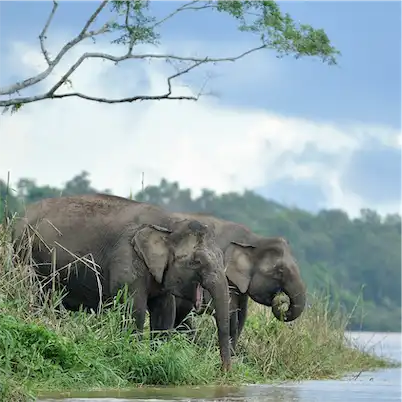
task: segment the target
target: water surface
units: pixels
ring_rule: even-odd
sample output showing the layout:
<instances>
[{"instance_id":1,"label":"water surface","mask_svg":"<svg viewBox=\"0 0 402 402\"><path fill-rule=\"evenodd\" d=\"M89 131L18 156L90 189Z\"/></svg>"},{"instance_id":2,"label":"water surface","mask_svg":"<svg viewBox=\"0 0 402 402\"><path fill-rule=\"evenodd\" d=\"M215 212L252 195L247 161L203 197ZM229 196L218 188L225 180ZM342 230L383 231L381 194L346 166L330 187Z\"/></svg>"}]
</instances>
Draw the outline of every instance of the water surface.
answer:
<instances>
[{"instance_id":1,"label":"water surface","mask_svg":"<svg viewBox=\"0 0 402 402\"><path fill-rule=\"evenodd\" d=\"M308 381L296 383L289 382L273 385L251 385L239 387L181 387L143 388L126 391L116 392L112 395L101 392L71 394L71 397L63 399L42 399L41 402L127 402L131 401L144 402L204 402L208 401L231 402L359 402L384 402L401 401L401 368L393 368L373 372L353 373L342 380ZM376 354L401 362L401 333L393 333L351 332L347 334L358 343L371 347Z\"/></svg>"}]
</instances>

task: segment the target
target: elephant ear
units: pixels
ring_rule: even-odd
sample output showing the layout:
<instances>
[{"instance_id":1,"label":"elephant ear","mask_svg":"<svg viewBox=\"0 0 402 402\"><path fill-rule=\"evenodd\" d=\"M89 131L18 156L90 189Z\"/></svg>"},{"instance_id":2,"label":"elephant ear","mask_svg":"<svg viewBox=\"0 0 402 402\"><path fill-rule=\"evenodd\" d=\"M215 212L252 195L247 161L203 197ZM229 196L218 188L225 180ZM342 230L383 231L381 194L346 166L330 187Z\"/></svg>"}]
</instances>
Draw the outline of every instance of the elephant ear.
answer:
<instances>
[{"instance_id":1,"label":"elephant ear","mask_svg":"<svg viewBox=\"0 0 402 402\"><path fill-rule=\"evenodd\" d=\"M241 243L232 241L228 248L227 248L225 252L226 274L227 278L236 285L241 293L246 293L250 283L251 279L252 262L251 255L251 250L255 248L255 246L248 244Z\"/></svg>"},{"instance_id":2,"label":"elephant ear","mask_svg":"<svg viewBox=\"0 0 402 402\"><path fill-rule=\"evenodd\" d=\"M136 252L145 262L150 272L154 277L158 283L162 283L163 274L168 262L169 254L169 250L167 244L167 236L172 232L168 229L157 225L147 225L136 232L132 240L132 244Z\"/></svg>"}]
</instances>

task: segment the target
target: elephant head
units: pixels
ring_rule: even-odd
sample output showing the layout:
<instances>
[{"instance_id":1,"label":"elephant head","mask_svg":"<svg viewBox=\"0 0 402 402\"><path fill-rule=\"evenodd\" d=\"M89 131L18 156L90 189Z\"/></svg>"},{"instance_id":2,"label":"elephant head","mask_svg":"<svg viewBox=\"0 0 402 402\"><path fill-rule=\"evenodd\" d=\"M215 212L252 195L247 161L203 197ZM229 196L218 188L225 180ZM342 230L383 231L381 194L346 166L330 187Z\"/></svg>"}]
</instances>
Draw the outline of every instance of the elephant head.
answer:
<instances>
[{"instance_id":1,"label":"elephant head","mask_svg":"<svg viewBox=\"0 0 402 402\"><path fill-rule=\"evenodd\" d=\"M280 291L286 293L290 300L290 304L289 308L283 317L284 321L291 321L299 317L304 309L306 301L306 289L300 274L299 268L291 253L290 247L287 241L281 237L266 237L264 238L259 238L251 244L232 241L225 252L226 270L226 274L229 280L238 288L241 293L246 293L257 303L272 307L272 311L276 318L281 319L283 313L279 310L277 306L272 306L273 297Z\"/></svg>"},{"instance_id":2,"label":"elephant head","mask_svg":"<svg viewBox=\"0 0 402 402\"><path fill-rule=\"evenodd\" d=\"M191 291L200 285L209 291L214 301L216 308L219 342L222 361L225 369L229 369L230 365L229 336L229 299L228 282L224 271L223 252L216 246L213 231L206 226L195 220L183 220L170 224L168 228L155 225L147 225L136 232L132 241L136 252L145 262L156 281L166 290L178 297L186 299L197 305L199 301L195 300L195 295L202 293Z\"/></svg>"}]
</instances>

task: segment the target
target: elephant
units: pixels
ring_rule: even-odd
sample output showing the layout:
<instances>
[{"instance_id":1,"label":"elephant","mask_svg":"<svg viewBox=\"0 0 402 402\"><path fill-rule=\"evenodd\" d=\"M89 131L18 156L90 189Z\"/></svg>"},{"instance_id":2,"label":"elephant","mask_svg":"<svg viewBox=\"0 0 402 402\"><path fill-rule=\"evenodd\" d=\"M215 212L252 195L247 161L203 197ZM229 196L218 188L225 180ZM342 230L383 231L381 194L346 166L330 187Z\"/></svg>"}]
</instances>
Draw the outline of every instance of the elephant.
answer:
<instances>
[{"instance_id":1,"label":"elephant","mask_svg":"<svg viewBox=\"0 0 402 402\"><path fill-rule=\"evenodd\" d=\"M201 285L209 291L215 301L219 344L223 370L229 370L231 365L229 330L229 291L224 269L222 252L216 244L213 230L195 219L174 218L165 210L157 206L107 194L91 194L45 199L27 206L25 216L18 219L14 227L14 246L22 259L27 248L22 243L25 231L35 231L30 249L38 274L47 278L52 274L52 247L56 252L56 268L59 272L57 282L65 286L67 293L64 299L65 308L76 311L80 307L97 310L98 303L112 299L125 284L133 299L134 317L138 332L142 334L147 308L150 315L150 326L152 331L173 329L176 313L175 300L186 300L192 305L196 302L193 289ZM98 273L90 267L88 254L98 266ZM75 271L66 269L71 264L75 265Z\"/></svg>"},{"instance_id":2,"label":"elephant","mask_svg":"<svg viewBox=\"0 0 402 402\"><path fill-rule=\"evenodd\" d=\"M230 303L230 325L231 353L235 352L237 342L246 321L248 302L248 295L254 301L262 305L271 306L274 316L285 321L292 321L299 317L305 308L306 300L306 288L295 259L292 255L288 241L282 237L265 237L255 234L243 225L205 214L197 213L176 213L171 214L179 219L196 219L202 223L214 227L217 243L224 255L225 270L229 285ZM193 306L190 301L181 299L176 301L176 312L175 327L179 329L192 328L191 317L187 317ZM284 314L277 304L273 303L273 299L282 290L289 298L289 308ZM207 302L212 298L204 288L204 301ZM198 313L206 311L197 305ZM196 293L197 289L192 285L192 292Z\"/></svg>"}]
</instances>

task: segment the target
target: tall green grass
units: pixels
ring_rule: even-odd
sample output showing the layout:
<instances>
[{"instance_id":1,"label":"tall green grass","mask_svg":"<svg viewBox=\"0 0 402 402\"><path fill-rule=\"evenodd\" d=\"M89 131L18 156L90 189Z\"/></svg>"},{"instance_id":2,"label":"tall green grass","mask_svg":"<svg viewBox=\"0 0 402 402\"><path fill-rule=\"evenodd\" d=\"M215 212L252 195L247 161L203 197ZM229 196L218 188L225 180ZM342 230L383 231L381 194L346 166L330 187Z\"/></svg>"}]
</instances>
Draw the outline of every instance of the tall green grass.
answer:
<instances>
[{"instance_id":1,"label":"tall green grass","mask_svg":"<svg viewBox=\"0 0 402 402\"><path fill-rule=\"evenodd\" d=\"M103 309L101 314L66 311L61 304L62 294L55 292L51 294L44 292L30 264L19 262L10 242L10 227L2 227L0 231L0 400L21 401L32 399L41 392L55 390L84 390L104 388L119 388L140 385L187 385L255 383L279 380L293 380L327 378L337 378L348 372L367 370L392 364L374 356L366 350L355 348L345 339L346 320L335 314L330 314L324 298L315 298L311 308L306 310L300 318L291 324L286 324L277 320L270 314L268 309L250 302L250 313L240 340L232 371L223 375L221 371L216 329L213 318L207 315L194 317L197 330L190 336L174 332L168 342L151 341L147 327L143 339L139 340L130 311L130 300L125 292L119 293L115 300Z\"/></svg>"}]
</instances>

